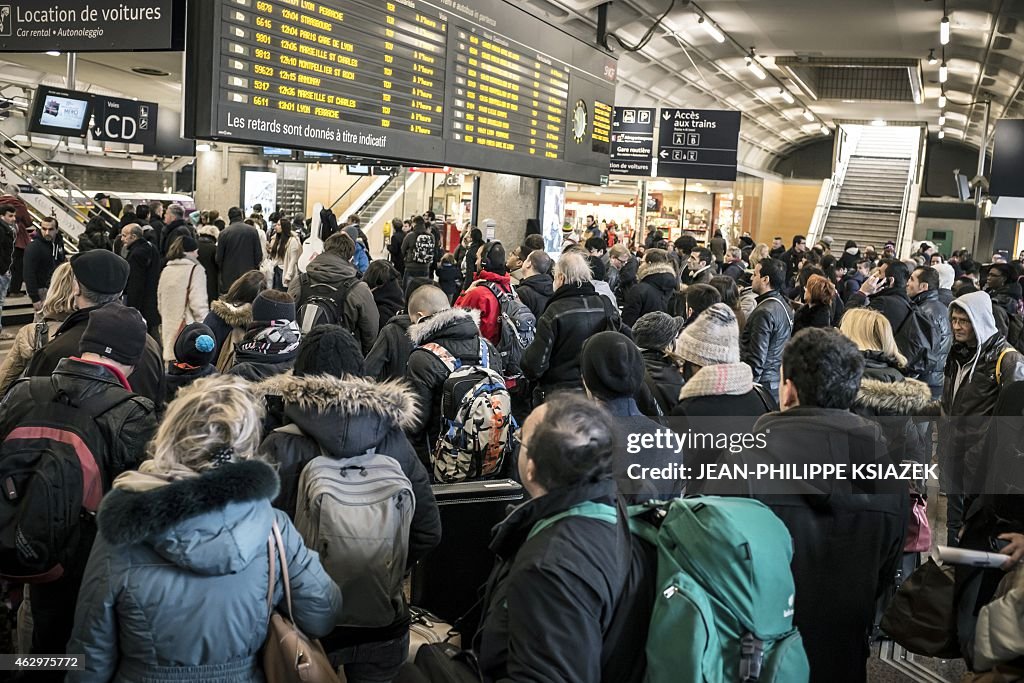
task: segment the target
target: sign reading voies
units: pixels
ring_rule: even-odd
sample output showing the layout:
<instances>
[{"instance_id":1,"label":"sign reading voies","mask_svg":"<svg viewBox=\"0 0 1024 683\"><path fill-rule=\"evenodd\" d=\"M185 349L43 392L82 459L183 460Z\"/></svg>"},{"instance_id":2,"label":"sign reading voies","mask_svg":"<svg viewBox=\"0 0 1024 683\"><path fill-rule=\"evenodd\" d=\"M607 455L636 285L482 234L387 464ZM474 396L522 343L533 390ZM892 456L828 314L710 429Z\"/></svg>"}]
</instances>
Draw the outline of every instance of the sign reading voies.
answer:
<instances>
[{"instance_id":1,"label":"sign reading voies","mask_svg":"<svg viewBox=\"0 0 1024 683\"><path fill-rule=\"evenodd\" d=\"M657 161L659 177L668 177L713 180L735 181L737 173L738 147L741 117L739 111L683 109L661 109L659 116L659 149Z\"/></svg>"},{"instance_id":2,"label":"sign reading voies","mask_svg":"<svg viewBox=\"0 0 1024 683\"><path fill-rule=\"evenodd\" d=\"M42 52L55 50L71 52L110 51L167 51L184 49L185 0L90 0L86 2L66 0L47 3L39 0L0 0L0 52Z\"/></svg>"}]
</instances>

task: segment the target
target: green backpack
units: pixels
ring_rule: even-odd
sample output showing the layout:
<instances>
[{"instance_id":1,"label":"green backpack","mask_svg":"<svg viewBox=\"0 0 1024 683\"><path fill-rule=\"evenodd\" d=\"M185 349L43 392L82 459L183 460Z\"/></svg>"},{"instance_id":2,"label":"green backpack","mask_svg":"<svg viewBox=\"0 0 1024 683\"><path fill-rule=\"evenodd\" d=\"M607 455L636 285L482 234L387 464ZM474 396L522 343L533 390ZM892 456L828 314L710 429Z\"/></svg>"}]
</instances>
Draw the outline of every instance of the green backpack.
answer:
<instances>
[{"instance_id":1,"label":"green backpack","mask_svg":"<svg viewBox=\"0 0 1024 683\"><path fill-rule=\"evenodd\" d=\"M675 683L680 680L701 683L806 683L809 679L809 666L798 630L793 626L794 584L791 572L792 540L785 525L762 503L750 499L706 496L629 507L631 533L655 547L657 552L656 587L646 646L646 683ZM584 516L616 524L616 510L610 505L587 503L537 523L530 536L567 516Z\"/></svg>"}]
</instances>

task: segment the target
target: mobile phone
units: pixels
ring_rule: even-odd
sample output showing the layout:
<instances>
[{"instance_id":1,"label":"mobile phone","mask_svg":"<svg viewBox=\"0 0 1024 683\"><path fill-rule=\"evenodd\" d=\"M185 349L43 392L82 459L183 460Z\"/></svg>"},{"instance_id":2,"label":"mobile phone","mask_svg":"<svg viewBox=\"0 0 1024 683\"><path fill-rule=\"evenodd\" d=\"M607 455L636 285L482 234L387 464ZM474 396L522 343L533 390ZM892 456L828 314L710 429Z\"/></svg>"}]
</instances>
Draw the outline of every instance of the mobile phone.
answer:
<instances>
[{"instance_id":1,"label":"mobile phone","mask_svg":"<svg viewBox=\"0 0 1024 683\"><path fill-rule=\"evenodd\" d=\"M993 551L998 553L1004 548L1010 544L1010 541L1003 539L993 537L989 539L990 545Z\"/></svg>"}]
</instances>

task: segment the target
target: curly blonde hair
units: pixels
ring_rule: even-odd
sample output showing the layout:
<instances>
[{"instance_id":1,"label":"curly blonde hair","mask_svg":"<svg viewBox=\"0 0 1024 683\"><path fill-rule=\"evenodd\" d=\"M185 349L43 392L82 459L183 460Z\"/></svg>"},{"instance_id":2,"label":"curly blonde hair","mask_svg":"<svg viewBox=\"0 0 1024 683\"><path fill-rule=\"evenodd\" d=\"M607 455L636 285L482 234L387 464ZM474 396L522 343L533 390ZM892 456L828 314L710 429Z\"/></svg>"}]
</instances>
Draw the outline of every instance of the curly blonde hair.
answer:
<instances>
[{"instance_id":1,"label":"curly blonde hair","mask_svg":"<svg viewBox=\"0 0 1024 683\"><path fill-rule=\"evenodd\" d=\"M264 412L263 401L256 394L249 383L237 377L218 375L200 379L179 391L176 397L169 405L164 419L151 444L152 459L158 469L168 471L183 466L198 473L224 462L235 462L254 458L261 439L261 429ZM223 459L219 461L214 456L219 454Z\"/></svg>"},{"instance_id":2,"label":"curly blonde hair","mask_svg":"<svg viewBox=\"0 0 1024 683\"><path fill-rule=\"evenodd\" d=\"M63 263L54 270L48 290L41 309L44 318L50 318L57 319L65 317L75 311L75 296L73 290L75 280L70 263Z\"/></svg>"}]
</instances>

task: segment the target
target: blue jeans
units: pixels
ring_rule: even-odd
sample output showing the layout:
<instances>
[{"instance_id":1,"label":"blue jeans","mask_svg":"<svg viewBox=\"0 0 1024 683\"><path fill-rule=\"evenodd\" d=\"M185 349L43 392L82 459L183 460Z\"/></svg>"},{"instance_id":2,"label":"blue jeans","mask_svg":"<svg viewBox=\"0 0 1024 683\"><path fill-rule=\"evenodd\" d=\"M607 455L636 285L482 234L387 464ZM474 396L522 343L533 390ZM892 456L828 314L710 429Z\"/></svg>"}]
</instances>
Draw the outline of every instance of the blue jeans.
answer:
<instances>
[{"instance_id":1,"label":"blue jeans","mask_svg":"<svg viewBox=\"0 0 1024 683\"><path fill-rule=\"evenodd\" d=\"M0 330L2 330L2 312L6 297L8 288L11 282L12 276L10 272L0 275Z\"/></svg>"},{"instance_id":2,"label":"blue jeans","mask_svg":"<svg viewBox=\"0 0 1024 683\"><path fill-rule=\"evenodd\" d=\"M367 643L338 650L331 653L330 658L333 665L342 665L348 683L392 683L408 656L410 640L409 632L407 630L404 635L392 640Z\"/></svg>"}]
</instances>

